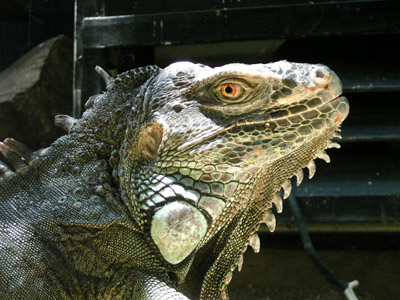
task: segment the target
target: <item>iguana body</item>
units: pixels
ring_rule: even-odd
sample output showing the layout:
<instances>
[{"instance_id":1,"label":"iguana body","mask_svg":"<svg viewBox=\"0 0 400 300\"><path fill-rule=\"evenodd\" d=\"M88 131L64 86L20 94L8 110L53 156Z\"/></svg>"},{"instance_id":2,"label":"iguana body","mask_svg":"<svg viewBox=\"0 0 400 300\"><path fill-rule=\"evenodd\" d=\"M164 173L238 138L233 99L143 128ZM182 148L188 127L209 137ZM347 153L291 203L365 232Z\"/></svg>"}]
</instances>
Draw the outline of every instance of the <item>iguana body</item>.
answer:
<instances>
[{"instance_id":1,"label":"iguana body","mask_svg":"<svg viewBox=\"0 0 400 300\"><path fill-rule=\"evenodd\" d=\"M275 221L270 209L273 203L281 210L279 191L283 186L285 197L290 193L290 178L296 174L300 182L303 175L301 169L308 166L312 175L315 170L313 160L318 156L326 159L325 148L335 146L330 141L347 115L349 107L346 99L342 97L340 81L334 73L322 65L295 64L282 61L276 63L252 65L234 64L216 68L185 62L175 63L164 69L149 67L130 71L112 79L103 74L108 84L106 93L92 97L87 104L87 110L79 121L60 116L57 121L70 131L39 154L31 153L13 140L6 140L0 149L14 165L15 173L0 165L4 179L0 181L0 299L227 299L227 286L237 265L241 266L244 251L249 244L257 251L259 241L256 232L263 221L273 230Z\"/></svg>"}]
</instances>

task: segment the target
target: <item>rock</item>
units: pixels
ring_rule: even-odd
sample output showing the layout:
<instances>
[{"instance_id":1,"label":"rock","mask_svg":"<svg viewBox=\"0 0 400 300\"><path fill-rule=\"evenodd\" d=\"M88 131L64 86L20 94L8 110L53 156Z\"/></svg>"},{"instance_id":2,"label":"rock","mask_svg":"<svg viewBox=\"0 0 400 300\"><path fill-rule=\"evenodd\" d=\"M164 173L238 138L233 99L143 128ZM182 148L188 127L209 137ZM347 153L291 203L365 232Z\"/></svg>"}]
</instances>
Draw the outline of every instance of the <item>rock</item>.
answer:
<instances>
[{"instance_id":1,"label":"rock","mask_svg":"<svg viewBox=\"0 0 400 300\"><path fill-rule=\"evenodd\" d=\"M8 137L14 138L27 145L30 149L35 150L47 146L65 132L54 126L54 116L58 114L70 114L72 110L72 86L73 52L72 40L61 35L40 44L27 53L7 69L0 73L0 142Z\"/></svg>"}]
</instances>

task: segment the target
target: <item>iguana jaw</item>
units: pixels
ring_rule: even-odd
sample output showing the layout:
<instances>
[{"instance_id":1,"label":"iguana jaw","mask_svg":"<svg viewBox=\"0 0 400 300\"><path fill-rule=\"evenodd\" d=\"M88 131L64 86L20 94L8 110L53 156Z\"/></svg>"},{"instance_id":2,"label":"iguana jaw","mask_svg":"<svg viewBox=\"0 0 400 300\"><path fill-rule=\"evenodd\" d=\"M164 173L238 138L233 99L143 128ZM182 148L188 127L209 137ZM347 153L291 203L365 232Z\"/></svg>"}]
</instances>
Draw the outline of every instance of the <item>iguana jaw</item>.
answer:
<instances>
[{"instance_id":1,"label":"iguana jaw","mask_svg":"<svg viewBox=\"0 0 400 300\"><path fill-rule=\"evenodd\" d=\"M325 153L325 149L330 148L336 148L341 147L336 143L331 141L332 137L340 138L340 123L325 132L325 136L318 136L305 147L309 153L309 158L293 165L288 165L285 176L279 176L274 170L279 169L282 162L289 160L294 156L302 155L301 151L298 150L287 156L282 157L271 164L267 171L265 170L263 180L260 180L249 189L257 191L252 195L247 204L241 207L238 211L240 215L239 220L233 228L228 231L223 231L217 240L226 243L226 247L221 252L213 265L207 273L204 282L201 299L209 299L209 296L219 291L221 299L225 299L226 290L232 278L234 269L241 270L243 265L243 255L249 245L257 254L260 250L260 240L257 234L260 223L265 223L272 233L275 229L276 223L274 215L271 210L273 204L277 211L281 213L283 205L280 190L282 189L283 198L288 197L291 191L291 178L297 176L297 185L300 185L304 177L303 168L308 168L309 172L309 178L313 177L316 171L316 167L314 162L315 158L320 158L328 162L330 161L329 156ZM241 246L235 245L235 241L241 240L242 238L244 242ZM343 114L341 122L344 119L347 114ZM338 98L342 101L348 102L343 98ZM268 193L263 193L258 191L268 191ZM208 236L203 240L207 240ZM203 241L199 244L203 245Z\"/></svg>"}]
</instances>

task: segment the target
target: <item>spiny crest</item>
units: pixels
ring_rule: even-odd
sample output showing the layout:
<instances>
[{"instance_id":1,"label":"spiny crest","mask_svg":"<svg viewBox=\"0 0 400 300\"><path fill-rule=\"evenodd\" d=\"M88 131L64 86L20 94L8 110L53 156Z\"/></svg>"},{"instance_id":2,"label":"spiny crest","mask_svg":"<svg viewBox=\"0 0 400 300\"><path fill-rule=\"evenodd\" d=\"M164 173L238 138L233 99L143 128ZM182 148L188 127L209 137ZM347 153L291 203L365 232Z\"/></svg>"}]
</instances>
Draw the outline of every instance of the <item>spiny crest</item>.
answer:
<instances>
[{"instance_id":1,"label":"spiny crest","mask_svg":"<svg viewBox=\"0 0 400 300\"><path fill-rule=\"evenodd\" d=\"M272 198L272 202L274 205L277 213L281 213L283 210L283 199L288 198L292 190L292 185L290 177L281 185L282 192L278 191ZM311 179L314 175L316 171L316 165L314 161L315 158L323 159L326 163L330 163L330 158L326 152L323 150L315 155L317 156L305 166L309 172L309 178ZM270 208L266 210L261 222L262 223L266 224L270 232L274 232L276 227L276 220L273 212ZM258 226L252 235L251 235L242 252L244 253L249 245L257 254L260 250L260 240L257 234ZM304 173L302 169L299 169L294 175L292 175L296 177L297 187L302 183L304 177ZM331 140L327 142L326 149L335 148L340 148L340 145L336 142ZM234 268L237 267L238 271L241 271L243 264L243 254L241 254ZM333 134L333 138L341 139L340 128L338 128ZM229 272L226 278L225 282L229 282L232 272Z\"/></svg>"},{"instance_id":2,"label":"spiny crest","mask_svg":"<svg viewBox=\"0 0 400 300\"><path fill-rule=\"evenodd\" d=\"M86 110L88 110L96 106L102 99L107 92L111 92L116 89L120 91L129 91L138 87L142 86L152 75L157 74L160 69L159 67L152 65L154 66L148 66L142 67L135 69L129 70L120 74L113 78L102 68L96 65L95 70L103 80L105 84L106 88L106 93L97 94L90 96L84 106ZM65 115L56 116L55 125L62 128L68 132L70 131L76 120L69 116Z\"/></svg>"},{"instance_id":3,"label":"spiny crest","mask_svg":"<svg viewBox=\"0 0 400 300\"><path fill-rule=\"evenodd\" d=\"M111 80L111 84L105 81L108 91L114 88L118 88L124 90L128 90L137 87L141 85L145 82L154 74L158 73L160 68L154 65L142 67L135 69L129 70L120 74L115 77L110 79Z\"/></svg>"}]
</instances>

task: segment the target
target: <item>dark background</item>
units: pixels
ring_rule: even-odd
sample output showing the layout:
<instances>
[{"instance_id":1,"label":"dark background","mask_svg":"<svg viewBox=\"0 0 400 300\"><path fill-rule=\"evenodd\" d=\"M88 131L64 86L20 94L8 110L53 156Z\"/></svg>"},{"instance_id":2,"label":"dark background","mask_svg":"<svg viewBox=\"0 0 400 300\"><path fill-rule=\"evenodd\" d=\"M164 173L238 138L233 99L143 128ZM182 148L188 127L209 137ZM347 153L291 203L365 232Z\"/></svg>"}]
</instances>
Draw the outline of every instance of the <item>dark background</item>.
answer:
<instances>
[{"instance_id":1,"label":"dark background","mask_svg":"<svg viewBox=\"0 0 400 300\"><path fill-rule=\"evenodd\" d=\"M74 17L74 0L59 0L55 1L37 0L0 0L0 71L8 67L21 56L33 47L44 41L60 34L64 34L73 39Z\"/></svg>"},{"instance_id":2,"label":"dark background","mask_svg":"<svg viewBox=\"0 0 400 300\"><path fill-rule=\"evenodd\" d=\"M126 18L128 25L103 19L99 22L88 21L85 28L80 24L80 45L83 59L81 63L82 103L92 94L99 92L105 87L92 69L97 63L113 75L135 67L154 63L163 67L177 60L190 60L215 66L230 62L261 63L283 59L291 61L326 64L336 72L342 80L345 94L349 99L351 107L350 115L343 125L341 148L327 151L333 161L328 165L321 161L317 161L317 172L313 180L306 180L295 192L315 245L330 266L348 280L359 279L361 285L357 291L361 299L400 299L398 285L400 279L400 145L400 6L398 1L320 1L278 0L158 1L79 1L79 18L136 14L134 18ZM277 232L271 234L261 227L261 254L246 254L243 273L234 274L232 287L265 297L264 288L278 289L282 295L287 290L310 290L306 295L290 298L286 295L282 299L343 299L325 296L331 287L318 272L304 253L290 209L285 205L284 212L278 216ZM74 20L74 0L0 1L0 70L4 70L34 46L62 33L73 40Z\"/></svg>"}]
</instances>

